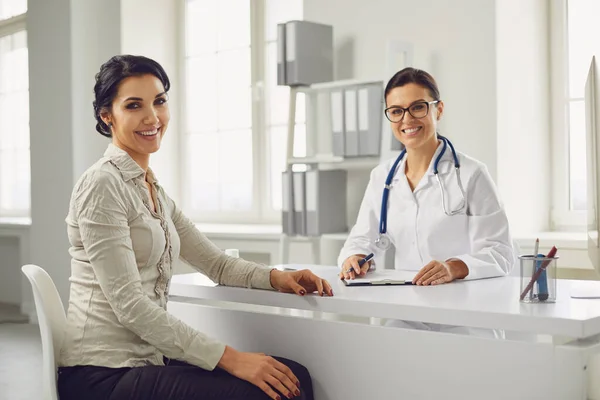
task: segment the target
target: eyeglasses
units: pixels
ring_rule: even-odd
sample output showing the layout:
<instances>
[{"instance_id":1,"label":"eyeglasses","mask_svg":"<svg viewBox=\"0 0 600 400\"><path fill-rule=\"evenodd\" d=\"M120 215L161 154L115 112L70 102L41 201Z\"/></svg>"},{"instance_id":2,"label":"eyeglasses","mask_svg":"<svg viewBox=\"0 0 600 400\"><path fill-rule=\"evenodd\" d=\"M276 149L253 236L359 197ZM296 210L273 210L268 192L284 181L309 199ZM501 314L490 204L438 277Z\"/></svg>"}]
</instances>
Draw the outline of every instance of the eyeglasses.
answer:
<instances>
[{"instance_id":1,"label":"eyeglasses","mask_svg":"<svg viewBox=\"0 0 600 400\"><path fill-rule=\"evenodd\" d=\"M390 122L394 123L401 122L407 110L411 116L415 118L422 118L428 115L429 109L431 104L437 104L440 100L435 101L426 102L424 101L413 104L407 108L403 108L398 106L393 106L385 109L385 114L387 118Z\"/></svg>"}]
</instances>

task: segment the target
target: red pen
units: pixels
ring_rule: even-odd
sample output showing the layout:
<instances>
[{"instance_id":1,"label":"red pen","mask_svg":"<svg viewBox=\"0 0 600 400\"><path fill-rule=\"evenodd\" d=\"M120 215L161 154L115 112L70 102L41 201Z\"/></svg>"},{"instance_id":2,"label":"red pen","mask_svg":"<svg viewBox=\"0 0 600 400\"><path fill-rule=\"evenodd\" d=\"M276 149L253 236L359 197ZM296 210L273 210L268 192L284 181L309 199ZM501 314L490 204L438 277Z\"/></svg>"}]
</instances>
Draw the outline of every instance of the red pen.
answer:
<instances>
[{"instance_id":1,"label":"red pen","mask_svg":"<svg viewBox=\"0 0 600 400\"><path fill-rule=\"evenodd\" d=\"M523 292L522 292L520 296L520 300L524 299L527 293L533 286L536 281L552 260L544 260L540 268L537 269L533 275L530 281ZM552 259L556 255L557 249L554 245L548 254L547 254L546 258Z\"/></svg>"}]
</instances>

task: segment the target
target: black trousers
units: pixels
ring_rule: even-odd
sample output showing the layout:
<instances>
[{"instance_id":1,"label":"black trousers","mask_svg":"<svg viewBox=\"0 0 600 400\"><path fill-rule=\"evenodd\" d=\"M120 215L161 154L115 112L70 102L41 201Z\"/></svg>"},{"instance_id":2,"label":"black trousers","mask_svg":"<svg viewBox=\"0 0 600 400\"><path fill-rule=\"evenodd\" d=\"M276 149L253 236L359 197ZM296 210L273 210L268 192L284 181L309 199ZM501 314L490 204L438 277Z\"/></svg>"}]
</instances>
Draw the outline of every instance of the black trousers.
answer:
<instances>
[{"instance_id":1,"label":"black trousers","mask_svg":"<svg viewBox=\"0 0 600 400\"><path fill-rule=\"evenodd\" d=\"M165 359L165 366L149 366L129 368L113 368L93 366L60 367L58 373L58 389L60 400L205 400L265 400L270 399L261 389L220 369L209 371L180 361ZM288 366L300 381L301 396L292 398L302 400L314 400L311 377L307 369L299 363L284 358L274 357L279 361ZM283 400L288 398L276 390Z\"/></svg>"}]
</instances>

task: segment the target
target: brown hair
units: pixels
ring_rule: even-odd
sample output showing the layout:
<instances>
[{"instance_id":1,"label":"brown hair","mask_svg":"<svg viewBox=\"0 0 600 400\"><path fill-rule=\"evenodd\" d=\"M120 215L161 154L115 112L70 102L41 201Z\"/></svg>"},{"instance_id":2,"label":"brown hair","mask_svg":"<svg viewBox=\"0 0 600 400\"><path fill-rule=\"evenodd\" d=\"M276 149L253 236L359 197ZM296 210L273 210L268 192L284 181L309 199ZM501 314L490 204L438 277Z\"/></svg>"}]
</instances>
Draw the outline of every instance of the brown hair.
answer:
<instances>
[{"instance_id":1,"label":"brown hair","mask_svg":"<svg viewBox=\"0 0 600 400\"><path fill-rule=\"evenodd\" d=\"M398 72L390 79L385 88L384 98L387 98L387 96L392 89L411 83L417 84L427 89L434 100L440 100L440 93L435 79L426 71L410 67L407 67Z\"/></svg>"}]
</instances>

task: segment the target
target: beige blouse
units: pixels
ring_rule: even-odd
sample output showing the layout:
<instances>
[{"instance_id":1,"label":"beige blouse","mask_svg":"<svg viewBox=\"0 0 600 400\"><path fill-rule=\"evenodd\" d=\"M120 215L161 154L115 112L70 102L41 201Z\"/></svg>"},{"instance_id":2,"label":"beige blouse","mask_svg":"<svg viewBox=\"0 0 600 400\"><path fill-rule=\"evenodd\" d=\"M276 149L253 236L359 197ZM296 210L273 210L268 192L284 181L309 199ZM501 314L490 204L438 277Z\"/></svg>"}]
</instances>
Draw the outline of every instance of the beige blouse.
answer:
<instances>
[{"instance_id":1,"label":"beige blouse","mask_svg":"<svg viewBox=\"0 0 600 400\"><path fill-rule=\"evenodd\" d=\"M113 367L129 367L149 365L163 365L162 356L181 360L209 370L214 368L223 354L225 345L193 329L167 312L166 308L173 261L180 257L213 280L223 285L270 289L270 269L244 260L228 257L203 235L167 195L148 168L147 180L153 188L151 195L145 182L145 172L126 152L110 144L103 157L85 172L74 188L66 221L70 247L71 262L70 295L65 336L59 361L59 366L90 365ZM150 198L152 194L157 212L151 208Z\"/></svg>"}]
</instances>

